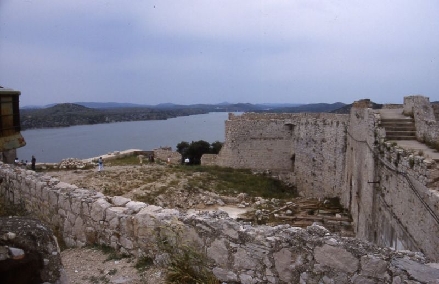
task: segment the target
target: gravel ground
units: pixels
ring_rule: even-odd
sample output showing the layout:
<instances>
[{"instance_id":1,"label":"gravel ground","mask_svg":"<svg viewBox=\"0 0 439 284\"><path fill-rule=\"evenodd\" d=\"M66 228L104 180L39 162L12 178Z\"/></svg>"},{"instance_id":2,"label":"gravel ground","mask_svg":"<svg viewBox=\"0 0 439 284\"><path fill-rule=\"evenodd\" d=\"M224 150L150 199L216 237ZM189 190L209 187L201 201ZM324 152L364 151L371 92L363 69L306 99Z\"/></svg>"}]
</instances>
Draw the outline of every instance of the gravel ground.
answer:
<instances>
[{"instance_id":1,"label":"gravel ground","mask_svg":"<svg viewBox=\"0 0 439 284\"><path fill-rule=\"evenodd\" d=\"M130 284L151 283L158 284L165 283L165 270L154 266L148 267L142 272L135 268L137 262L134 258L108 259L110 257L99 249L91 248L74 248L62 251L61 256L67 278L71 284L96 283L125 283Z\"/></svg>"}]
</instances>

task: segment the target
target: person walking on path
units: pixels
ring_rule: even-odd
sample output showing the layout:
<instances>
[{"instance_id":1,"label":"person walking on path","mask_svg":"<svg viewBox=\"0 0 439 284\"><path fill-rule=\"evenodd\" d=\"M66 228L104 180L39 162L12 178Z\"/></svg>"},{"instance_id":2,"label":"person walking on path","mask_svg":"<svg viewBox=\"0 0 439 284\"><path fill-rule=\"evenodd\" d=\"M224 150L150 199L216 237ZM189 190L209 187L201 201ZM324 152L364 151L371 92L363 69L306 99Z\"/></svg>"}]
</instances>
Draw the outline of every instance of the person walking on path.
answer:
<instances>
[{"instance_id":1,"label":"person walking on path","mask_svg":"<svg viewBox=\"0 0 439 284\"><path fill-rule=\"evenodd\" d=\"M103 170L103 160L101 156L98 160L98 170L99 172Z\"/></svg>"},{"instance_id":2,"label":"person walking on path","mask_svg":"<svg viewBox=\"0 0 439 284\"><path fill-rule=\"evenodd\" d=\"M36 160L35 156L33 155L32 154L31 164L31 168L34 172L36 170L35 166Z\"/></svg>"}]
</instances>

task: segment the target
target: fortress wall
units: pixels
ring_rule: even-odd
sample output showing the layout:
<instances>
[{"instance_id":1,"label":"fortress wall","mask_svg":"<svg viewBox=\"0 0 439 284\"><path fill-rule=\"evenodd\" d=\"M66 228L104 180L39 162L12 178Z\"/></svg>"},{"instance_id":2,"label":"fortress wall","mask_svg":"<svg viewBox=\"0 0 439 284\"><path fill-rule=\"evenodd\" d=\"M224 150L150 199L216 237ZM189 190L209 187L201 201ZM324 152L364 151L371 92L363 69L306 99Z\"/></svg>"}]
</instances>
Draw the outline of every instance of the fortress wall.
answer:
<instances>
[{"instance_id":1,"label":"fortress wall","mask_svg":"<svg viewBox=\"0 0 439 284\"><path fill-rule=\"evenodd\" d=\"M326 115L321 117L303 116L297 122L294 133L294 150L295 158L294 169L295 183L299 191L306 196L319 198L340 196L345 184L344 174L345 168L346 130L348 119L348 115Z\"/></svg>"},{"instance_id":2,"label":"fortress wall","mask_svg":"<svg viewBox=\"0 0 439 284\"><path fill-rule=\"evenodd\" d=\"M388 246L398 249L422 250L426 255L436 260L439 260L439 254L437 250L439 246L439 224L435 219L439 211L439 193L435 183L439 174L434 161L421 157L400 148L390 142L380 143L380 132L377 126L378 116L373 110L361 107L352 109L350 119L346 157L347 162L346 171L347 188L342 197L342 204L350 210L355 226L357 237L363 239L371 241L383 246Z\"/></svg>"},{"instance_id":3,"label":"fortress wall","mask_svg":"<svg viewBox=\"0 0 439 284\"><path fill-rule=\"evenodd\" d=\"M348 119L348 115L340 115L323 113L299 114L265 114L245 113L240 116L229 115L229 119L226 123L226 139L217 159L218 165L236 168L247 168L255 170L268 170L282 172L284 176L297 185L304 195L312 197L327 197L339 196L344 185L344 176L346 137L346 130Z\"/></svg>"},{"instance_id":4,"label":"fortress wall","mask_svg":"<svg viewBox=\"0 0 439 284\"><path fill-rule=\"evenodd\" d=\"M269 169L275 171L291 171L292 167L291 159L293 151L292 139L293 133L292 126L282 119L253 119L247 120L248 116L240 118L226 121L225 130L226 128L226 137L225 142L218 156L218 165L235 168L247 168L257 170L264 170Z\"/></svg>"},{"instance_id":5,"label":"fortress wall","mask_svg":"<svg viewBox=\"0 0 439 284\"><path fill-rule=\"evenodd\" d=\"M111 246L120 251L138 256L152 257L156 264L166 265L166 256L187 245L209 255L209 267L220 281L226 283L317 283L323 281L327 283L405 283L405 281L417 281L421 283L433 283L439 276L438 264L429 264L422 254L410 252L397 252L355 239L343 238L330 234L324 227L314 226L303 229L283 225L274 227L256 226L238 222L221 213L207 213L203 215L186 216L173 209L166 209L121 197L107 197L99 193L60 182L56 179L12 166L0 163L0 197L9 203L22 204L37 217L51 226L67 246L83 246L87 244L102 244Z\"/></svg>"},{"instance_id":6,"label":"fortress wall","mask_svg":"<svg viewBox=\"0 0 439 284\"><path fill-rule=\"evenodd\" d=\"M436 119L435 112L430 102L428 97L421 96L417 96L409 96L404 98L404 114L412 115L414 118L416 126L416 135L418 140L434 146L439 146L439 127L438 123Z\"/></svg>"},{"instance_id":7,"label":"fortress wall","mask_svg":"<svg viewBox=\"0 0 439 284\"><path fill-rule=\"evenodd\" d=\"M379 160L379 167L376 178L380 182L375 189L377 206L381 210L377 210L375 239L369 239L380 245L387 245L401 249L420 250L433 259L439 261L439 237L439 191L433 182L438 175L435 162L427 158L415 155L394 146L388 144L381 145Z\"/></svg>"},{"instance_id":8,"label":"fortress wall","mask_svg":"<svg viewBox=\"0 0 439 284\"><path fill-rule=\"evenodd\" d=\"M217 160L218 154L203 154L201 158L201 165L213 166L217 165Z\"/></svg>"},{"instance_id":9,"label":"fortress wall","mask_svg":"<svg viewBox=\"0 0 439 284\"><path fill-rule=\"evenodd\" d=\"M374 137L374 132L376 121L374 112L361 102L356 102L351 110L349 127L347 131L346 164L345 178L346 182L346 186L341 195L341 202L345 208L349 208L354 224L354 229L358 238L370 240L374 225L374 213L377 209L374 197L375 167L375 161L373 157Z\"/></svg>"}]
</instances>

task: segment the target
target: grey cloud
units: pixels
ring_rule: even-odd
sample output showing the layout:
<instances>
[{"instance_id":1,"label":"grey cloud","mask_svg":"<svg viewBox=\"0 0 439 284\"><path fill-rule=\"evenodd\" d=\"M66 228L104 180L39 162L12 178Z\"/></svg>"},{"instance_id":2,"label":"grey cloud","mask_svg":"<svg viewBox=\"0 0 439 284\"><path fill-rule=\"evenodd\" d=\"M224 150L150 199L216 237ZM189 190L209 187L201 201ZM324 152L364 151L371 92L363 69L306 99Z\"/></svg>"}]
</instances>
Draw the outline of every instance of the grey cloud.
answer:
<instances>
[{"instance_id":1,"label":"grey cloud","mask_svg":"<svg viewBox=\"0 0 439 284\"><path fill-rule=\"evenodd\" d=\"M181 103L254 102L327 102L342 101L346 103L366 97L378 102L399 102L405 94L421 93L438 101L439 73L439 3L433 0L419 2L407 1L233 1L118 1L110 0L84 1L17 1L7 0L0 3L0 85L22 90L22 105L72 101L127 101L137 103L153 103L170 102Z\"/></svg>"}]
</instances>

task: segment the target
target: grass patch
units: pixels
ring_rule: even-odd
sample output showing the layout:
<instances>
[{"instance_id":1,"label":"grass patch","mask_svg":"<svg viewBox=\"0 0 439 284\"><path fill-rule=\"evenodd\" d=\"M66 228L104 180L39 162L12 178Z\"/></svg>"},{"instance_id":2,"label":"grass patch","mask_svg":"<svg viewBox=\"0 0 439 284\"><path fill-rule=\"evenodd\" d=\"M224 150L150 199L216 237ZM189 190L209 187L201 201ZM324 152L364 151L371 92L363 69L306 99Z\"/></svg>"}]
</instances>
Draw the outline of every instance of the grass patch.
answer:
<instances>
[{"instance_id":1,"label":"grass patch","mask_svg":"<svg viewBox=\"0 0 439 284\"><path fill-rule=\"evenodd\" d=\"M198 180L198 182L194 181L190 184L195 184L199 188L212 190L222 194L246 193L251 197L275 198L278 199L292 198L297 196L295 188L287 185L281 181L261 174L253 174L250 170L236 169L213 166L180 166L179 170L183 172L192 173L192 174L196 172L206 173L207 177L193 177L194 180Z\"/></svg>"},{"instance_id":2,"label":"grass patch","mask_svg":"<svg viewBox=\"0 0 439 284\"><path fill-rule=\"evenodd\" d=\"M0 198L0 216L30 216L30 213L26 211L26 210L23 205L12 205L5 203L3 198Z\"/></svg>"},{"instance_id":3,"label":"grass patch","mask_svg":"<svg viewBox=\"0 0 439 284\"><path fill-rule=\"evenodd\" d=\"M146 270L150 267L154 265L153 260L151 257L143 257L139 259L135 265L135 268L140 272L142 272Z\"/></svg>"},{"instance_id":4,"label":"grass patch","mask_svg":"<svg viewBox=\"0 0 439 284\"><path fill-rule=\"evenodd\" d=\"M124 254L122 254L118 252L113 248L109 246L105 245L95 245L90 247L93 249L98 250L107 255L107 257L104 262L110 261L113 260L119 260L125 258L130 258L131 256Z\"/></svg>"},{"instance_id":5,"label":"grass patch","mask_svg":"<svg viewBox=\"0 0 439 284\"><path fill-rule=\"evenodd\" d=\"M110 160L104 163L107 165L110 166L116 166L133 165L137 165L141 166L141 165L137 156L138 155L130 155L132 156L128 156L121 158ZM146 164L149 162L144 160L143 162Z\"/></svg>"}]
</instances>

